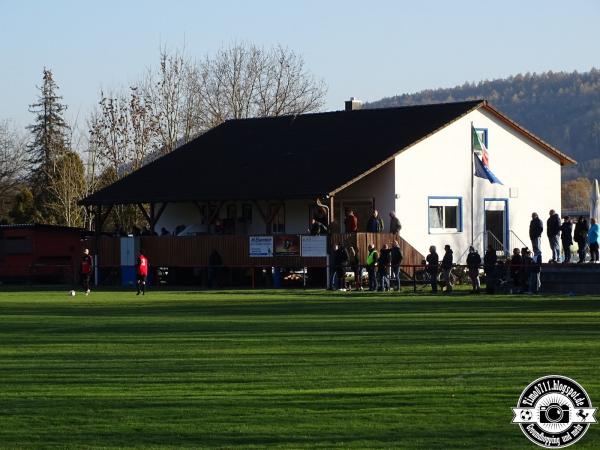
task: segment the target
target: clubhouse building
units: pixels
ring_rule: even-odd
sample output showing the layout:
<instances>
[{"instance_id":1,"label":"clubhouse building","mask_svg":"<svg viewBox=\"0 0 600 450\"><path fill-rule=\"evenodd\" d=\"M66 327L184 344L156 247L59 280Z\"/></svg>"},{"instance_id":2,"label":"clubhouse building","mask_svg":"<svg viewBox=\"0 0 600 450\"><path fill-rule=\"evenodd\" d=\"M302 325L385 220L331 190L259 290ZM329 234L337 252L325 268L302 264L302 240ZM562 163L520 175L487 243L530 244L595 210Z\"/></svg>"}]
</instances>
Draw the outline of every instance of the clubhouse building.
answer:
<instances>
[{"instance_id":1,"label":"clubhouse building","mask_svg":"<svg viewBox=\"0 0 600 450\"><path fill-rule=\"evenodd\" d=\"M336 235L333 241L346 241L343 223L346 209L353 209L358 217L359 251L372 239L377 244L388 238L363 234L371 209L377 209L389 229L389 212L394 211L402 223L401 240L411 262L417 263L433 244L440 251L446 243L454 248L455 262L465 262L467 248L472 242L481 253L491 243L500 252L510 252L513 247L530 246L528 230L532 212L537 212L544 222L550 209L561 211L561 166L576 163L573 159L529 132L483 100L473 101L380 109L356 109L349 107L344 111L227 121L168 154L82 200L82 204L95 209L100 229L102 219L113 205L138 204L155 232L178 230L180 236L217 239L225 246L237 239L247 248L249 236L305 235L315 211L326 211L326 218ZM487 147L489 167L502 184L473 176L472 128ZM254 261L248 248L237 255L223 247L227 264L245 264L250 260L273 266L268 254ZM209 244L195 248L200 260L190 256L183 265L205 265L208 251L218 243L214 240ZM549 257L550 251L547 240L543 239L542 254ZM322 258L311 259L311 264L325 264ZM157 249L159 244L144 244L146 248Z\"/></svg>"}]
</instances>

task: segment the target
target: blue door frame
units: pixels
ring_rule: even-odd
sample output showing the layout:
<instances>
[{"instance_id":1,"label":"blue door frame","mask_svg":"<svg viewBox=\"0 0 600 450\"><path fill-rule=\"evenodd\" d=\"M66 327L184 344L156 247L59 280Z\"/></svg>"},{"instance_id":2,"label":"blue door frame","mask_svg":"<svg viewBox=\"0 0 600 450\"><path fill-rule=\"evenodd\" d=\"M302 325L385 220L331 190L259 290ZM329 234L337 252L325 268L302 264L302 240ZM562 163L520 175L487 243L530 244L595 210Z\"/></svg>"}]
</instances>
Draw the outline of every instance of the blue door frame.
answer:
<instances>
[{"instance_id":1,"label":"blue door frame","mask_svg":"<svg viewBox=\"0 0 600 450\"><path fill-rule=\"evenodd\" d=\"M500 202L504 202L504 242L505 252L511 253L508 247L510 244L509 209L509 198L483 198L483 209L484 229L484 233L487 229L486 216L485 212L486 210L486 202L490 202L495 201Z\"/></svg>"}]
</instances>

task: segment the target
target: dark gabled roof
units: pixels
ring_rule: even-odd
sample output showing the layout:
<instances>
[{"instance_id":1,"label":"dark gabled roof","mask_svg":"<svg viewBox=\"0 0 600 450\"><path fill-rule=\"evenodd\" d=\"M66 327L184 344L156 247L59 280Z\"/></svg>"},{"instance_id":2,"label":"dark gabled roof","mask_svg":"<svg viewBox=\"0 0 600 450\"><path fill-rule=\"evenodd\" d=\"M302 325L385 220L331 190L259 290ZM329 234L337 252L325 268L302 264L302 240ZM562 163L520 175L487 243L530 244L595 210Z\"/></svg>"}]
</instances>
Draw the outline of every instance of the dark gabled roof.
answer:
<instances>
[{"instance_id":1,"label":"dark gabled roof","mask_svg":"<svg viewBox=\"0 0 600 450\"><path fill-rule=\"evenodd\" d=\"M233 200L311 198L332 193L391 159L400 151L412 145L471 111L487 104L484 100L396 108L370 109L227 121L163 157L143 167L124 178L82 200L84 205L219 200Z\"/></svg>"}]
</instances>

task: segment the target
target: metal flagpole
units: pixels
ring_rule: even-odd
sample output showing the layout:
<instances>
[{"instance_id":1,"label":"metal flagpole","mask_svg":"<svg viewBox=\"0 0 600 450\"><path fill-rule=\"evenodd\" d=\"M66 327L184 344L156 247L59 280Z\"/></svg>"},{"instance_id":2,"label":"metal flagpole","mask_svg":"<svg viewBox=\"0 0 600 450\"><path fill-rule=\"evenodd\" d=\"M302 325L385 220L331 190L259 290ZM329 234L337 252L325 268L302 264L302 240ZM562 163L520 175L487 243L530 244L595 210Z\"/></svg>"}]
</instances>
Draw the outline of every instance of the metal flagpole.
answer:
<instances>
[{"instance_id":1,"label":"metal flagpole","mask_svg":"<svg viewBox=\"0 0 600 450\"><path fill-rule=\"evenodd\" d=\"M471 122L470 136L471 146L470 159L471 157L471 246L474 246L474 159L473 136L473 122Z\"/></svg>"}]
</instances>

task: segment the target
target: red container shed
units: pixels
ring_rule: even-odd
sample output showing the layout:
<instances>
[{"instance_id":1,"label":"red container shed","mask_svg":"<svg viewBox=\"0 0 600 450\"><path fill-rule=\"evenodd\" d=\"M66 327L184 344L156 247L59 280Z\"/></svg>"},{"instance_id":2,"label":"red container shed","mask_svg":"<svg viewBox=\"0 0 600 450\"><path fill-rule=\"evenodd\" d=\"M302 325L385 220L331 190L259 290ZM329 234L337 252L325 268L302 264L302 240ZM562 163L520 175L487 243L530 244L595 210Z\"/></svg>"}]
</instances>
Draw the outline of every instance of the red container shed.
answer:
<instances>
[{"instance_id":1,"label":"red container shed","mask_svg":"<svg viewBox=\"0 0 600 450\"><path fill-rule=\"evenodd\" d=\"M39 224L22 224L18 225L0 225L0 282L24 282L72 283L77 280L82 249L82 241L85 231L79 228Z\"/></svg>"}]
</instances>

